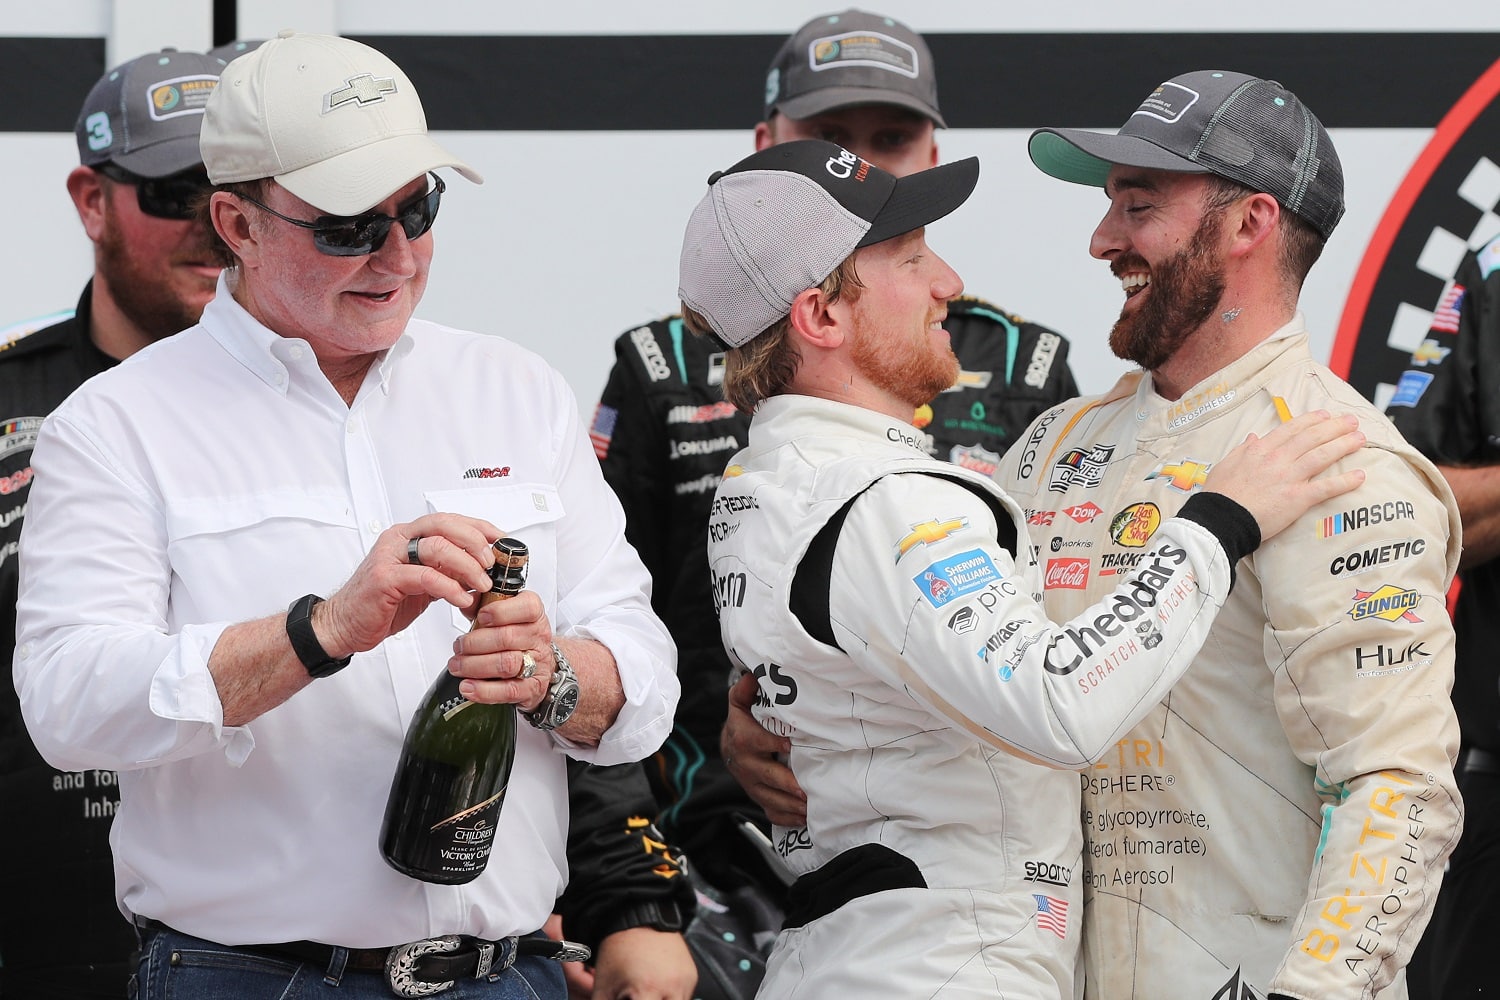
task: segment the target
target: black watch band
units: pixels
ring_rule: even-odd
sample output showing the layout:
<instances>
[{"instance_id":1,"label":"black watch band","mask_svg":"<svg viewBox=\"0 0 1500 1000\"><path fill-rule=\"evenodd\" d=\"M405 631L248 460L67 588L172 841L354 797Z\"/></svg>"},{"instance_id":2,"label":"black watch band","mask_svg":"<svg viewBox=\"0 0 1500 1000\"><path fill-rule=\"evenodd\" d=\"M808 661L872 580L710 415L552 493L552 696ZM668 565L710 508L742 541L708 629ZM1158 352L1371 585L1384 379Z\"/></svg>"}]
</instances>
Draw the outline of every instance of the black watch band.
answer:
<instances>
[{"instance_id":1,"label":"black watch band","mask_svg":"<svg viewBox=\"0 0 1500 1000\"><path fill-rule=\"evenodd\" d=\"M289 608L285 626L288 637L296 654L310 676L315 679L329 676L343 669L352 660L352 655L339 659L330 658L316 636L311 621L312 609L324 599L311 593L294 601Z\"/></svg>"},{"instance_id":2,"label":"black watch band","mask_svg":"<svg viewBox=\"0 0 1500 1000\"><path fill-rule=\"evenodd\" d=\"M613 918L600 926L600 940L614 933L638 927L649 927L659 931L681 933L686 930L689 918L683 907L672 898L637 902L619 908Z\"/></svg>"}]
</instances>

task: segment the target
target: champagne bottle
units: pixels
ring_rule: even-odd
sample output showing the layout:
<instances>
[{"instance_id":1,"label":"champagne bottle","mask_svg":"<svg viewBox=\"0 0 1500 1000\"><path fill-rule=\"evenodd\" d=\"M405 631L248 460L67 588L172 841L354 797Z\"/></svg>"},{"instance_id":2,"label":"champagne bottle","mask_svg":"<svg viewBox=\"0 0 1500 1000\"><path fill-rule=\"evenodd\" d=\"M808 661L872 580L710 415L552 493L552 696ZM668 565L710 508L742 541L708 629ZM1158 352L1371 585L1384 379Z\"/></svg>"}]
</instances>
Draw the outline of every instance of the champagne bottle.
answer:
<instances>
[{"instance_id":1,"label":"champagne bottle","mask_svg":"<svg viewBox=\"0 0 1500 1000\"><path fill-rule=\"evenodd\" d=\"M430 687L409 726L390 792L381 832L381 850L388 865L413 878L439 884L462 884L479 877L488 861L513 762L516 740L516 707L512 704L484 704L468 701L459 692L459 678L444 670ZM493 588L479 597L481 605L518 594L524 588L528 551L524 542L504 536L494 543L496 561L490 572Z\"/></svg>"}]
</instances>

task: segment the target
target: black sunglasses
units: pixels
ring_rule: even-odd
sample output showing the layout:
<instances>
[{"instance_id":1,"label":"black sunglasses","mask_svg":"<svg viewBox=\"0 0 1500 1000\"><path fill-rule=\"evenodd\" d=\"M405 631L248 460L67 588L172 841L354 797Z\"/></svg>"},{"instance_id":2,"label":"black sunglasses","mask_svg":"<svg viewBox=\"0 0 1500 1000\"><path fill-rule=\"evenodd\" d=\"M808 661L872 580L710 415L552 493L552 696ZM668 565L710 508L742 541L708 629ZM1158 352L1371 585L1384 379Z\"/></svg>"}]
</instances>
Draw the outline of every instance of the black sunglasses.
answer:
<instances>
[{"instance_id":1,"label":"black sunglasses","mask_svg":"<svg viewBox=\"0 0 1500 1000\"><path fill-rule=\"evenodd\" d=\"M432 189L399 208L396 217L373 212L354 217L322 216L312 222L291 218L244 194L237 195L285 222L312 232L317 250L331 256L359 256L374 253L384 245L393 225L399 222L408 240L416 240L428 232L433 225L445 187L441 178L434 174L429 174L435 184Z\"/></svg>"},{"instance_id":2,"label":"black sunglasses","mask_svg":"<svg viewBox=\"0 0 1500 1000\"><path fill-rule=\"evenodd\" d=\"M194 168L162 178L150 178L137 175L109 161L95 166L96 171L118 183L135 186L139 208L143 213L154 217L176 220L188 220L194 217L199 199L213 189L203 168Z\"/></svg>"}]
</instances>

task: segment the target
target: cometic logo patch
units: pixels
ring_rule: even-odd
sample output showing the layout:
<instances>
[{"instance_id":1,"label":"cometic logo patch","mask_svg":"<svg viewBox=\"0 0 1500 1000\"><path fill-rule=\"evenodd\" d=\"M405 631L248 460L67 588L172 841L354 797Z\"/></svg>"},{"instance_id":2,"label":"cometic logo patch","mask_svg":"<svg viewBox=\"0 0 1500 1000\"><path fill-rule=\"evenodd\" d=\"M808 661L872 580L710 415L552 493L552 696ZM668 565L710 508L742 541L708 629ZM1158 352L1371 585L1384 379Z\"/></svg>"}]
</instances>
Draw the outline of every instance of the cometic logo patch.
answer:
<instances>
[{"instance_id":1,"label":"cometic logo patch","mask_svg":"<svg viewBox=\"0 0 1500 1000\"><path fill-rule=\"evenodd\" d=\"M1357 575L1396 562L1423 554L1426 548L1426 539L1412 538L1382 543L1373 543L1369 546L1352 550L1334 558L1329 565L1329 575L1338 576Z\"/></svg>"}]
</instances>

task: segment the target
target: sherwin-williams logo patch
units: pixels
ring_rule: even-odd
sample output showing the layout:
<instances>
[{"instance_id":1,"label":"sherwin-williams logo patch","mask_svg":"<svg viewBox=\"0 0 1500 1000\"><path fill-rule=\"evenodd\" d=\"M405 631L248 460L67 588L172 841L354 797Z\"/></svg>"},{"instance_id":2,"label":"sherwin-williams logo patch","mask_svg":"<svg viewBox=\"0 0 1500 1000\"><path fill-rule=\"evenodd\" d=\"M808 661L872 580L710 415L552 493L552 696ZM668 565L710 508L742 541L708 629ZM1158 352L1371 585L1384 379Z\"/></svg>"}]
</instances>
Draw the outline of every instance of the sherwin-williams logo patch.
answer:
<instances>
[{"instance_id":1,"label":"sherwin-williams logo patch","mask_svg":"<svg viewBox=\"0 0 1500 1000\"><path fill-rule=\"evenodd\" d=\"M1371 618L1376 618L1390 622L1401 620L1418 624L1423 620L1412 612L1420 602L1420 595L1415 589L1403 589L1387 584L1374 591L1355 590L1354 603L1347 613L1355 621Z\"/></svg>"},{"instance_id":2,"label":"sherwin-williams logo patch","mask_svg":"<svg viewBox=\"0 0 1500 1000\"><path fill-rule=\"evenodd\" d=\"M999 582L1003 577L983 549L972 549L929 565L911 579L926 600L934 607L940 608L958 598L983 588L992 582Z\"/></svg>"}]
</instances>

